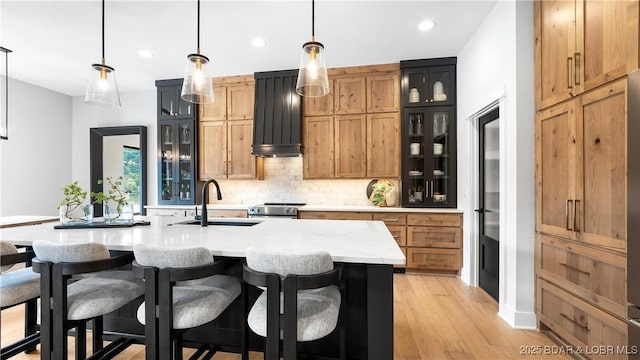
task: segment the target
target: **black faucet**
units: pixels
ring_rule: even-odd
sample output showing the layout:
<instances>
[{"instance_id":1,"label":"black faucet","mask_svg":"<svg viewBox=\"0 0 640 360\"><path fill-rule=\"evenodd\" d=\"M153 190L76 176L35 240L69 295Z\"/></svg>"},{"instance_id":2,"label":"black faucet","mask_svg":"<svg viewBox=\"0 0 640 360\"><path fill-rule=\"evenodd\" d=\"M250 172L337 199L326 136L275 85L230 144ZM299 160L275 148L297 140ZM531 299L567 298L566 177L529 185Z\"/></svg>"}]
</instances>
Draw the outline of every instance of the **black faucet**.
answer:
<instances>
[{"instance_id":1,"label":"black faucet","mask_svg":"<svg viewBox=\"0 0 640 360\"><path fill-rule=\"evenodd\" d=\"M207 179L204 183L202 190L202 201L201 222L201 226L204 227L208 226L207 204L208 202L208 186L211 182L215 185L217 192L217 199L222 201L222 197L219 185L217 181L213 179Z\"/></svg>"}]
</instances>

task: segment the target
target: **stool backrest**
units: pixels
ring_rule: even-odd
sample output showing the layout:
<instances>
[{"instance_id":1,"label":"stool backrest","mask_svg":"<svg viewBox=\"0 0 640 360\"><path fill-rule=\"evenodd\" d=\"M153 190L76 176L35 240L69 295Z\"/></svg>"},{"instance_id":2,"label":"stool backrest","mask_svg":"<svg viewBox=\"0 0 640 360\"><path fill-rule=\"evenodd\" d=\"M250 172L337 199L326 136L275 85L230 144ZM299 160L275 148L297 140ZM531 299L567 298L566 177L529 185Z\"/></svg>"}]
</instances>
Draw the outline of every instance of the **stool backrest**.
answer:
<instances>
[{"instance_id":1,"label":"stool backrest","mask_svg":"<svg viewBox=\"0 0 640 360\"><path fill-rule=\"evenodd\" d=\"M79 243L61 243L44 240L33 241L33 248L37 258L42 261L46 261L55 263L66 262L85 262L106 259L110 257L109 251L106 246L102 244L89 242Z\"/></svg>"},{"instance_id":2,"label":"stool backrest","mask_svg":"<svg viewBox=\"0 0 640 360\"><path fill-rule=\"evenodd\" d=\"M272 249L273 248L253 248L251 247L246 250L246 255L247 265L252 269L260 272L269 273L275 273L279 275L283 278L287 275L291 274L300 275L309 275L323 273L333 269L333 262L329 253L325 251L312 250L300 251Z\"/></svg>"},{"instance_id":3,"label":"stool backrest","mask_svg":"<svg viewBox=\"0 0 640 360\"><path fill-rule=\"evenodd\" d=\"M1 240L0 241L0 255L7 255L19 253L16 247L11 243L7 241ZM0 272L4 272L10 270L14 265L15 264L11 264L9 265L0 266Z\"/></svg>"},{"instance_id":4,"label":"stool backrest","mask_svg":"<svg viewBox=\"0 0 640 360\"><path fill-rule=\"evenodd\" d=\"M156 246L152 246L144 244L134 245L134 255L137 263L143 266L150 266L160 268L183 268L199 266L210 264L214 262L214 260L210 250L202 247L184 248L172 248Z\"/></svg>"}]
</instances>

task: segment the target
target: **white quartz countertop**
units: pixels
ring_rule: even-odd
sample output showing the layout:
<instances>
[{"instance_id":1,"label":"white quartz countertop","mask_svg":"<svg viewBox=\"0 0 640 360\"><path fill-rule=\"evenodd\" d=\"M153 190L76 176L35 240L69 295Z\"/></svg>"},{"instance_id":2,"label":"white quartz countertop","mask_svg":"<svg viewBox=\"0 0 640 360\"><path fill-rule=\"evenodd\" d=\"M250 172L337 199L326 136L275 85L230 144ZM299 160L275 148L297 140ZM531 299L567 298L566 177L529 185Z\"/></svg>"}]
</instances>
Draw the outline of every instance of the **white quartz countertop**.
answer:
<instances>
[{"instance_id":1,"label":"white quartz countertop","mask_svg":"<svg viewBox=\"0 0 640 360\"><path fill-rule=\"evenodd\" d=\"M0 218L0 228L9 227L28 225L37 224L47 222L55 221L59 219L59 217L49 216L5 216Z\"/></svg>"},{"instance_id":2,"label":"white quartz countertop","mask_svg":"<svg viewBox=\"0 0 640 360\"><path fill-rule=\"evenodd\" d=\"M25 227L17 227L0 229L0 238L10 241L18 245L30 245L33 241L43 239L61 242L96 242L104 244L111 250L132 250L133 245L140 243L152 244L176 248L202 246L211 250L214 256L244 257L246 248L262 246L280 249L316 249L328 251L336 262L402 265L407 260L383 222L377 221L321 220L279 219L260 220L250 219L261 222L253 226L229 226L169 225L177 222L175 218L157 216L136 218L150 221L152 225L116 228L62 229L57 230L53 228L56 223L46 223ZM247 219L239 219L219 218L224 221L247 221Z\"/></svg>"},{"instance_id":3,"label":"white quartz countertop","mask_svg":"<svg viewBox=\"0 0 640 360\"><path fill-rule=\"evenodd\" d=\"M462 210L458 209L438 208L413 208L391 207L379 207L372 205L305 205L298 208L301 211L334 211L357 212L404 212L408 213L412 212L419 213L462 213ZM213 210L244 210L253 205L241 204L208 204L206 208ZM196 207L200 208L202 205L154 205L152 206L144 206L148 209L164 209L187 210L191 210Z\"/></svg>"}]
</instances>

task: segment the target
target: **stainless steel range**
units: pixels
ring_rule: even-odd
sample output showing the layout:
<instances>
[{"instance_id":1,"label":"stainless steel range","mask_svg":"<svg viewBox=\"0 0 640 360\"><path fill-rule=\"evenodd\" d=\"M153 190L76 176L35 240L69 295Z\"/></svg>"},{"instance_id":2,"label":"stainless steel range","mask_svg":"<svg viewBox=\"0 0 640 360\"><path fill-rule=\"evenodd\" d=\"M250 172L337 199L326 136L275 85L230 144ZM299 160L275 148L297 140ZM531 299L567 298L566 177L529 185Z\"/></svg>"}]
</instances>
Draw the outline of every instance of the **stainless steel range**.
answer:
<instances>
[{"instance_id":1,"label":"stainless steel range","mask_svg":"<svg viewBox=\"0 0 640 360\"><path fill-rule=\"evenodd\" d=\"M278 218L292 218L294 219L298 217L298 207L305 205L304 203L264 203L264 204L252 206L248 208L248 217L253 218L280 217Z\"/></svg>"}]
</instances>

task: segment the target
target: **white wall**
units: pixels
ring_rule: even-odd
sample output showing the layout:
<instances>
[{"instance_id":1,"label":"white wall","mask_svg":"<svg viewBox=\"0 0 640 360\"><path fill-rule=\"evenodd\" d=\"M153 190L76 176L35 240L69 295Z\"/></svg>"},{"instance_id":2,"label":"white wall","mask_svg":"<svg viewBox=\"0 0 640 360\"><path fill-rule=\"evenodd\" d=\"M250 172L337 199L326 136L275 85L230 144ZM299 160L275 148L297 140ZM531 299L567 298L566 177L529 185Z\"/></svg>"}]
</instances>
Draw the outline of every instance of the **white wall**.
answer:
<instances>
[{"instance_id":1,"label":"white wall","mask_svg":"<svg viewBox=\"0 0 640 360\"><path fill-rule=\"evenodd\" d=\"M0 216L25 215L58 215L57 205L62 198L61 188L71 181L72 147L71 125L72 121L72 98L66 95L10 78L9 83L9 140L0 140Z\"/></svg>"},{"instance_id":2,"label":"white wall","mask_svg":"<svg viewBox=\"0 0 640 360\"><path fill-rule=\"evenodd\" d=\"M89 151L90 127L137 126L147 126L147 181L148 189L147 200L148 204L157 204L157 183L156 179L157 157L157 147L156 130L157 126L156 101L156 91L146 91L143 92L120 93L122 107L119 109L85 104L84 97L73 97L73 123L72 128L73 140L73 165L71 170L72 178L79 181L84 190L90 190L90 162Z\"/></svg>"},{"instance_id":3,"label":"white wall","mask_svg":"<svg viewBox=\"0 0 640 360\"><path fill-rule=\"evenodd\" d=\"M500 126L501 206L499 315L512 326L522 328L535 328L536 324L534 309L534 234L535 212L534 159L533 34L533 7L531 1L499 1L469 42L458 55L458 137L459 151L458 164L459 188L458 205L464 212L463 266L462 279L473 285L477 285L477 232L475 226L476 183L475 179L477 148L477 128L473 120L474 114L493 102L500 101Z\"/></svg>"}]
</instances>

